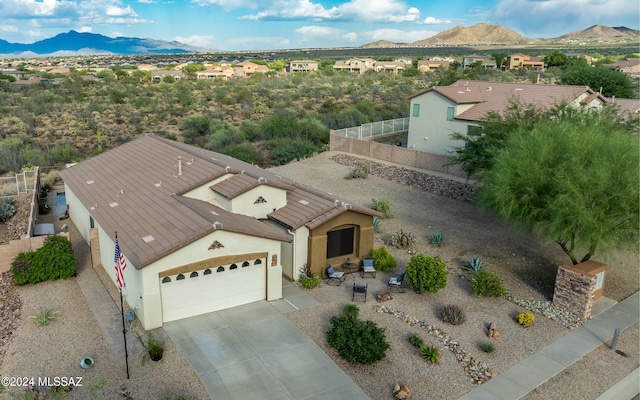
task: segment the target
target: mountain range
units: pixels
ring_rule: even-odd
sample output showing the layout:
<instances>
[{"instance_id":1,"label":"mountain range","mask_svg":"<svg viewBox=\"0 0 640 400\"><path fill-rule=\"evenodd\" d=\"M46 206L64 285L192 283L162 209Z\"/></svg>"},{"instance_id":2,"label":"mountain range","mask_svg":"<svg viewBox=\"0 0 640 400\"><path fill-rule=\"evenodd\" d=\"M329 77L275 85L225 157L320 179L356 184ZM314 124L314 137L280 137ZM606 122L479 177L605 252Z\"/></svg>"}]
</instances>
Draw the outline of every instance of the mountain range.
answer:
<instances>
[{"instance_id":1,"label":"mountain range","mask_svg":"<svg viewBox=\"0 0 640 400\"><path fill-rule=\"evenodd\" d=\"M18 57L41 56L62 56L108 54L146 54L208 52L213 50L204 48L192 46L175 41L167 41L129 37L121 37L111 38L103 35L85 32L79 32L72 30L66 33L62 33L50 38L28 44L13 43L0 39L0 55Z\"/></svg>"},{"instance_id":2,"label":"mountain range","mask_svg":"<svg viewBox=\"0 0 640 400\"><path fill-rule=\"evenodd\" d=\"M575 31L556 38L547 39L541 38L527 38L506 27L484 23L469 27L457 26L451 29L443 31L429 38L409 43L398 43L382 40L364 45L359 48L425 47L468 46L512 46L594 42L605 43L640 43L640 31L624 27L610 27L595 25L583 30ZM66 56L108 54L157 54L203 52L214 52L215 50L197 47L175 41L168 41L130 37L120 37L112 38L98 34L72 31L29 44L13 43L0 39L0 57Z\"/></svg>"}]
</instances>

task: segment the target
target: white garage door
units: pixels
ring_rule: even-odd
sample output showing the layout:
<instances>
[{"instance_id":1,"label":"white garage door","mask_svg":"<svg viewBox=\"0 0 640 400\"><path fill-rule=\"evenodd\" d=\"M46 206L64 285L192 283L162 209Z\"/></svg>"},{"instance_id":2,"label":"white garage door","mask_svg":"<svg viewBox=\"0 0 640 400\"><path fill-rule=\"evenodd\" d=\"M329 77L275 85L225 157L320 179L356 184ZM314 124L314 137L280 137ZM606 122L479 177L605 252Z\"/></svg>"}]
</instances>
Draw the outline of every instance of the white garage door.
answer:
<instances>
[{"instance_id":1,"label":"white garage door","mask_svg":"<svg viewBox=\"0 0 640 400\"><path fill-rule=\"evenodd\" d=\"M171 321L266 299L266 260L258 259L235 264L213 267L160 278L163 319L165 323Z\"/></svg>"}]
</instances>

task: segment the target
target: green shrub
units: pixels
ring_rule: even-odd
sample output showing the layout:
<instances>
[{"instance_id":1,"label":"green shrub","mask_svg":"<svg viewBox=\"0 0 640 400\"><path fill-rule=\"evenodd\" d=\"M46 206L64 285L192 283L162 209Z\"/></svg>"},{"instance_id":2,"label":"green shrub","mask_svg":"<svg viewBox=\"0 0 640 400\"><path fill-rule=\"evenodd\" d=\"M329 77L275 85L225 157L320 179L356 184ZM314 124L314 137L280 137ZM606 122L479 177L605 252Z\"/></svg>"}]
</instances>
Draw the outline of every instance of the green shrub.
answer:
<instances>
[{"instance_id":1,"label":"green shrub","mask_svg":"<svg viewBox=\"0 0 640 400\"><path fill-rule=\"evenodd\" d=\"M440 258L427 256L422 254L415 254L406 267L406 278L410 286L418 293L426 292L435 293L446 286L448 276L446 265Z\"/></svg>"},{"instance_id":2,"label":"green shrub","mask_svg":"<svg viewBox=\"0 0 640 400\"><path fill-rule=\"evenodd\" d=\"M532 324L534 320L534 314L531 312L527 311L527 312L520 313L517 317L518 323L525 327L528 327Z\"/></svg>"},{"instance_id":3,"label":"green shrub","mask_svg":"<svg viewBox=\"0 0 640 400\"><path fill-rule=\"evenodd\" d=\"M355 166L345 177L345 179L351 180L352 179L364 179L368 178L369 172L369 168L366 164L359 162L357 162Z\"/></svg>"},{"instance_id":4,"label":"green shrub","mask_svg":"<svg viewBox=\"0 0 640 400\"><path fill-rule=\"evenodd\" d=\"M437 347L436 347L432 345L428 346L424 345L420 347L420 353L423 360L433 363L437 363L439 360L440 353Z\"/></svg>"},{"instance_id":5,"label":"green shrub","mask_svg":"<svg viewBox=\"0 0 640 400\"><path fill-rule=\"evenodd\" d=\"M464 312L458 305L446 305L439 311L438 315L440 319L444 322L449 323L453 325L458 325L463 323L466 319Z\"/></svg>"},{"instance_id":6,"label":"green shrub","mask_svg":"<svg viewBox=\"0 0 640 400\"><path fill-rule=\"evenodd\" d=\"M394 233L391 238L390 243L395 247L399 249L405 249L413 247L415 243L416 239L414 234L410 232L405 232L401 230Z\"/></svg>"},{"instance_id":7,"label":"green shrub","mask_svg":"<svg viewBox=\"0 0 640 400\"><path fill-rule=\"evenodd\" d=\"M384 330L380 328L372 321L363 321L358 319L359 310L356 305L350 304L345 307L340 315L332 316L330 320L331 326L327 333L329 344L336 349L341 356L350 363L359 364L371 364L381 360L384 358L389 347Z\"/></svg>"},{"instance_id":8,"label":"green shrub","mask_svg":"<svg viewBox=\"0 0 640 400\"><path fill-rule=\"evenodd\" d=\"M421 337L416 333L414 333L409 339L409 343L416 347L421 348L419 347L423 346L423 341Z\"/></svg>"},{"instance_id":9,"label":"green shrub","mask_svg":"<svg viewBox=\"0 0 640 400\"><path fill-rule=\"evenodd\" d=\"M320 277L316 274L314 274L310 277L306 275L301 275L300 277L300 281L303 286L307 289L311 289L317 286L321 281Z\"/></svg>"},{"instance_id":10,"label":"green shrub","mask_svg":"<svg viewBox=\"0 0 640 400\"><path fill-rule=\"evenodd\" d=\"M383 217L384 219L388 219L393 218L393 216L390 211L391 207L391 203L390 200L386 199L380 199L372 198L373 207L372 208L376 211L383 213Z\"/></svg>"},{"instance_id":11,"label":"green shrub","mask_svg":"<svg viewBox=\"0 0 640 400\"><path fill-rule=\"evenodd\" d=\"M0 204L0 222L5 222L10 219L14 214L15 216L16 211L15 207L9 202L8 203L6 200L1 203Z\"/></svg>"},{"instance_id":12,"label":"green shrub","mask_svg":"<svg viewBox=\"0 0 640 400\"><path fill-rule=\"evenodd\" d=\"M381 221L379 217L375 216L373 218L373 224L374 232L378 233L381 232Z\"/></svg>"},{"instance_id":13,"label":"green shrub","mask_svg":"<svg viewBox=\"0 0 640 400\"><path fill-rule=\"evenodd\" d=\"M437 246L437 247L441 247L444 245L445 241L445 235L441 232L435 232L431 237L431 243Z\"/></svg>"},{"instance_id":14,"label":"green shrub","mask_svg":"<svg viewBox=\"0 0 640 400\"><path fill-rule=\"evenodd\" d=\"M493 273L486 271L482 271L475 274L470 281L470 284L475 295L479 296L496 297L503 297L507 294L500 277Z\"/></svg>"},{"instance_id":15,"label":"green shrub","mask_svg":"<svg viewBox=\"0 0 640 400\"><path fill-rule=\"evenodd\" d=\"M491 341L485 340L487 341L483 341L479 342L478 346L480 350L486 353L493 353L491 352L495 351L495 344Z\"/></svg>"},{"instance_id":16,"label":"green shrub","mask_svg":"<svg viewBox=\"0 0 640 400\"><path fill-rule=\"evenodd\" d=\"M468 272L475 274L485 270L486 266L480 257L474 256L469 260L469 261L464 264L463 269Z\"/></svg>"},{"instance_id":17,"label":"green shrub","mask_svg":"<svg viewBox=\"0 0 640 400\"><path fill-rule=\"evenodd\" d=\"M41 326L45 326L49 324L56 319L59 312L52 309L46 308L41 308L36 315L28 316L30 318L34 319L34 323Z\"/></svg>"},{"instance_id":18,"label":"green shrub","mask_svg":"<svg viewBox=\"0 0 640 400\"><path fill-rule=\"evenodd\" d=\"M42 247L35 251L19 253L14 259L12 263L11 270L16 285L33 284L44 281L70 277L74 275L76 271L76 261L69 240L63 236L50 236L46 238Z\"/></svg>"},{"instance_id":19,"label":"green shrub","mask_svg":"<svg viewBox=\"0 0 640 400\"><path fill-rule=\"evenodd\" d=\"M38 208L39 214L48 214L49 210L50 209L48 204L44 200L40 200L38 203Z\"/></svg>"},{"instance_id":20,"label":"green shrub","mask_svg":"<svg viewBox=\"0 0 640 400\"><path fill-rule=\"evenodd\" d=\"M384 272L388 272L392 270L397 266L396 261L394 257L390 254L385 246L382 246L376 249L375 248L370 251L370 256L374 261L374 265L376 269Z\"/></svg>"}]
</instances>

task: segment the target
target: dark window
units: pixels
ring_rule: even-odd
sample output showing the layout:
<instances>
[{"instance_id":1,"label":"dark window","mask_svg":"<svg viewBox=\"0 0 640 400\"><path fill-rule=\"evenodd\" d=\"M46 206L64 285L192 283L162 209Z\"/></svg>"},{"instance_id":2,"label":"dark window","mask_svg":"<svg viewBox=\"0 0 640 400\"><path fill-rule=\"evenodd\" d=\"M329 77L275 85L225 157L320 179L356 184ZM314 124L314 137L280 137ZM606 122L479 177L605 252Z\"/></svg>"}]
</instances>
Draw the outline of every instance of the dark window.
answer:
<instances>
[{"instance_id":1,"label":"dark window","mask_svg":"<svg viewBox=\"0 0 640 400\"><path fill-rule=\"evenodd\" d=\"M178 274L176 280L181 280L185 279L185 276L183 274L179 274L179 276Z\"/></svg>"},{"instance_id":2,"label":"dark window","mask_svg":"<svg viewBox=\"0 0 640 400\"><path fill-rule=\"evenodd\" d=\"M413 117L419 117L420 111L420 104L414 104L413 107Z\"/></svg>"},{"instance_id":3,"label":"dark window","mask_svg":"<svg viewBox=\"0 0 640 400\"><path fill-rule=\"evenodd\" d=\"M167 283L171 282L171 278L169 277L164 277L162 281L162 283Z\"/></svg>"},{"instance_id":4,"label":"dark window","mask_svg":"<svg viewBox=\"0 0 640 400\"><path fill-rule=\"evenodd\" d=\"M479 126L475 126L471 125L467 127L467 135L470 136L480 136L482 131L480 130L483 129Z\"/></svg>"},{"instance_id":5,"label":"dark window","mask_svg":"<svg viewBox=\"0 0 640 400\"><path fill-rule=\"evenodd\" d=\"M327 258L331 258L353 254L354 250L355 228L350 226L349 228L341 229L327 232Z\"/></svg>"},{"instance_id":6,"label":"dark window","mask_svg":"<svg viewBox=\"0 0 640 400\"><path fill-rule=\"evenodd\" d=\"M237 269L237 265L236 264L232 264L229 269L232 270L233 270Z\"/></svg>"},{"instance_id":7,"label":"dark window","mask_svg":"<svg viewBox=\"0 0 640 400\"><path fill-rule=\"evenodd\" d=\"M208 275L212 273L211 269L206 268L203 274L204 275Z\"/></svg>"},{"instance_id":8,"label":"dark window","mask_svg":"<svg viewBox=\"0 0 640 400\"><path fill-rule=\"evenodd\" d=\"M216 272L224 272L225 270L225 268L221 266L217 268Z\"/></svg>"},{"instance_id":9,"label":"dark window","mask_svg":"<svg viewBox=\"0 0 640 400\"><path fill-rule=\"evenodd\" d=\"M250 266L250 263L247 261L246 261L242 263L242 267L246 267Z\"/></svg>"},{"instance_id":10,"label":"dark window","mask_svg":"<svg viewBox=\"0 0 640 400\"><path fill-rule=\"evenodd\" d=\"M199 276L198 272L195 271L190 274L190 278L194 278Z\"/></svg>"},{"instance_id":11,"label":"dark window","mask_svg":"<svg viewBox=\"0 0 640 400\"><path fill-rule=\"evenodd\" d=\"M262 263L261 259L257 259L254 261L254 265L258 265Z\"/></svg>"},{"instance_id":12,"label":"dark window","mask_svg":"<svg viewBox=\"0 0 640 400\"><path fill-rule=\"evenodd\" d=\"M450 121L454 121L455 111L454 107L448 107L447 110L447 120Z\"/></svg>"}]
</instances>

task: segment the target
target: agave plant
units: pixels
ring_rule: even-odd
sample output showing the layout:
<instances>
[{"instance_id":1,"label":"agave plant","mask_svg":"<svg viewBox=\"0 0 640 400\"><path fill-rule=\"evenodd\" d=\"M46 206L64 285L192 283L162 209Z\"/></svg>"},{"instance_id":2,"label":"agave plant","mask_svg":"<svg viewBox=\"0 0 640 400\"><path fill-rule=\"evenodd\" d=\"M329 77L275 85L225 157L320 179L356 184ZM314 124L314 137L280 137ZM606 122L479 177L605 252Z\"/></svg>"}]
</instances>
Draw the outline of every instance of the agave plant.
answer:
<instances>
[{"instance_id":1,"label":"agave plant","mask_svg":"<svg viewBox=\"0 0 640 400\"><path fill-rule=\"evenodd\" d=\"M441 232L435 232L431 237L431 243L437 246L437 247L441 247L444 245L445 239L445 235Z\"/></svg>"},{"instance_id":2,"label":"agave plant","mask_svg":"<svg viewBox=\"0 0 640 400\"><path fill-rule=\"evenodd\" d=\"M486 266L480 257L477 256L473 256L472 258L463 265L463 269L474 274L485 270Z\"/></svg>"}]
</instances>

